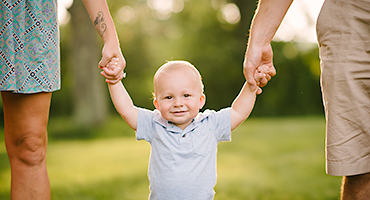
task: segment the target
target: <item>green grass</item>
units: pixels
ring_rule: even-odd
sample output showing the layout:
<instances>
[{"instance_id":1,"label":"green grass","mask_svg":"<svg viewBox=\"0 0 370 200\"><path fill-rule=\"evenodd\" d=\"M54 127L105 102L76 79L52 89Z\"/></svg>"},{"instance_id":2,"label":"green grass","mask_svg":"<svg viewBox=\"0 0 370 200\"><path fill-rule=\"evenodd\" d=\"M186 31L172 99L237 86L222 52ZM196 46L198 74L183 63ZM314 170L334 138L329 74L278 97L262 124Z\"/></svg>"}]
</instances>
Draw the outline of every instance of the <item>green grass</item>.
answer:
<instances>
[{"instance_id":1,"label":"green grass","mask_svg":"<svg viewBox=\"0 0 370 200\"><path fill-rule=\"evenodd\" d=\"M296 118L261 118L249 119L232 133L232 142L224 142L219 144L218 162L218 180L215 200L244 200L248 199L267 200L279 200L290 199L294 200L307 199L323 200L338 199L341 178L325 175L324 149L325 123L324 117L298 117ZM63 127L57 123L64 123L63 119L50 122L49 130L51 135L48 150L48 167L52 190L52 200L142 200L147 199L149 193L148 189L147 168L149 153L149 146L145 141L137 142L134 138L134 132L126 127L123 121L118 118L103 127L109 128L107 135L103 129L96 129L100 134L89 139L56 139L51 132L59 129L58 135L63 133ZM0 141L0 199L9 199L9 193L10 171L3 141ZM115 137L123 131L124 137Z\"/></svg>"}]
</instances>

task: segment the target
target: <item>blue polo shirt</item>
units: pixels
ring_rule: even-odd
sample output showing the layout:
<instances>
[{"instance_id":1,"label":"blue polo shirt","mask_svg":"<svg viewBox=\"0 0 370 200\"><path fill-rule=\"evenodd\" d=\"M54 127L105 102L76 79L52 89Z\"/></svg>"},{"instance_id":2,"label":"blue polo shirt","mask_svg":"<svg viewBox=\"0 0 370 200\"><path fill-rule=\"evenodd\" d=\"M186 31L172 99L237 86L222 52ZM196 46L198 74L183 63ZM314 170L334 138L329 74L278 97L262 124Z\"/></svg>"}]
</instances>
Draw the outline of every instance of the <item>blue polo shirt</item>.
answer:
<instances>
[{"instance_id":1,"label":"blue polo shirt","mask_svg":"<svg viewBox=\"0 0 370 200\"><path fill-rule=\"evenodd\" d=\"M136 140L145 140L149 142L151 147L148 174L150 185L150 200L212 200L215 194L214 189L217 177L216 171L217 155L217 145L219 141L231 141L231 124L230 107L217 112L209 110L199 113L195 119L183 130L163 118L158 110L151 111L144 109L139 109L138 121L136 135Z\"/></svg>"}]
</instances>

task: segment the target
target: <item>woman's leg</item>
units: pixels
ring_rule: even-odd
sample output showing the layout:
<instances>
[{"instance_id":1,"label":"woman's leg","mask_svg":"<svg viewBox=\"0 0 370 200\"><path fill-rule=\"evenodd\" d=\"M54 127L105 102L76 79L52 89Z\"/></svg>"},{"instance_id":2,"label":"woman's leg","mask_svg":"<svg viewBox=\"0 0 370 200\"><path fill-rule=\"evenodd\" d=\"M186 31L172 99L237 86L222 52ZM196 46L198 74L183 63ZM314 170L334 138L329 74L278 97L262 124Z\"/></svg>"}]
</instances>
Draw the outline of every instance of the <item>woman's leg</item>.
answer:
<instances>
[{"instance_id":1,"label":"woman's leg","mask_svg":"<svg viewBox=\"0 0 370 200\"><path fill-rule=\"evenodd\" d=\"M47 127L51 97L51 93L23 94L15 94L11 92L1 92L3 101L4 117L4 137L10 163L11 171L11 200L28 200L30 199L45 200L50 200L50 185L46 165L47 133Z\"/></svg>"}]
</instances>

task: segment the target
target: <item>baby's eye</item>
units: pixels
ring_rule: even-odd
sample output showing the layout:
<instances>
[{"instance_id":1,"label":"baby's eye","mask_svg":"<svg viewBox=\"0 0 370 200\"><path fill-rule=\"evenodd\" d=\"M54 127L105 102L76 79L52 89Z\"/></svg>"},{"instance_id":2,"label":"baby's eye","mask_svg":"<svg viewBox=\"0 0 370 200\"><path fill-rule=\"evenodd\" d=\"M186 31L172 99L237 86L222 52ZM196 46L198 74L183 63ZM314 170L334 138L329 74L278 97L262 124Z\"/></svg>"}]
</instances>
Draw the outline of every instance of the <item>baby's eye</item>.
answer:
<instances>
[{"instance_id":1,"label":"baby's eye","mask_svg":"<svg viewBox=\"0 0 370 200\"><path fill-rule=\"evenodd\" d=\"M190 94L184 94L184 97L190 97Z\"/></svg>"},{"instance_id":2,"label":"baby's eye","mask_svg":"<svg viewBox=\"0 0 370 200\"><path fill-rule=\"evenodd\" d=\"M172 99L172 96L166 96L165 99Z\"/></svg>"}]
</instances>

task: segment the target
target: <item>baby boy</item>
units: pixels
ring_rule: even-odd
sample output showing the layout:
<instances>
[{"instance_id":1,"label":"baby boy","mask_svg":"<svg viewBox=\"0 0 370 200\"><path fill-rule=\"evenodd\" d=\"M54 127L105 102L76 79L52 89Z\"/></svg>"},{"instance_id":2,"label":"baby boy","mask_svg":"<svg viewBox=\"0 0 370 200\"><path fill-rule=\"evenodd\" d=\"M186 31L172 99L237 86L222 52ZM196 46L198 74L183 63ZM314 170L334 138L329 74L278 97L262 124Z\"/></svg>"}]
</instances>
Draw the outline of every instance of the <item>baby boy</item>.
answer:
<instances>
[{"instance_id":1,"label":"baby boy","mask_svg":"<svg viewBox=\"0 0 370 200\"><path fill-rule=\"evenodd\" d=\"M116 109L132 129L136 130L136 139L149 141L151 148L148 173L150 185L150 200L212 200L215 194L214 189L216 182L217 145L219 141L231 141L231 131L243 122L250 114L253 108L257 93L260 88L252 91L245 84L230 108L223 109L219 111L207 110L203 112L198 112L205 104L206 98L203 92L203 85L200 73L193 65L186 61L169 61L160 67L155 74L153 79L154 89L154 104L156 109L152 111L134 106L132 101L121 81L112 80L115 84L108 83L111 97ZM260 80L268 74L268 68L256 71L255 79ZM115 61L111 61L102 73L103 77L106 71L113 70Z\"/></svg>"}]
</instances>

